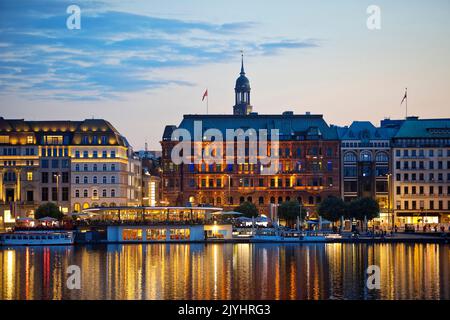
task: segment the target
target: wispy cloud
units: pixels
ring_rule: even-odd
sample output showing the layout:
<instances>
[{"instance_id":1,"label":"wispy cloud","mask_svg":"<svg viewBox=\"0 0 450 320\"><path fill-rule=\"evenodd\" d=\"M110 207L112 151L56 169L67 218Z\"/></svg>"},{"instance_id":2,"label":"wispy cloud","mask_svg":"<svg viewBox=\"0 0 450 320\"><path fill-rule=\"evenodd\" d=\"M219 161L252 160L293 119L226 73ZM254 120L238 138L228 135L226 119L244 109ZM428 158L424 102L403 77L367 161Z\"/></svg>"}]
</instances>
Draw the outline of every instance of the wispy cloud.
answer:
<instances>
[{"instance_id":1,"label":"wispy cloud","mask_svg":"<svg viewBox=\"0 0 450 320\"><path fill-rule=\"evenodd\" d=\"M232 22L219 24L197 21L188 21L148 16L116 11L112 10L101 2L78 1L81 10L81 30L67 30L66 25L67 14L66 9L71 3L63 1L42 0L38 1L1 1L0 6L0 93L25 95L40 99L83 100L107 99L116 98L120 92L130 92L159 88L169 85L193 85L182 79L161 78L156 71L166 68L179 68L229 60L235 57L237 50L241 48L251 49L252 55L271 55L278 54L280 50L289 50L317 47L315 40L304 41L281 39L276 41L258 40L250 41L242 39L242 34L253 31L257 24L253 22Z\"/></svg>"}]
</instances>

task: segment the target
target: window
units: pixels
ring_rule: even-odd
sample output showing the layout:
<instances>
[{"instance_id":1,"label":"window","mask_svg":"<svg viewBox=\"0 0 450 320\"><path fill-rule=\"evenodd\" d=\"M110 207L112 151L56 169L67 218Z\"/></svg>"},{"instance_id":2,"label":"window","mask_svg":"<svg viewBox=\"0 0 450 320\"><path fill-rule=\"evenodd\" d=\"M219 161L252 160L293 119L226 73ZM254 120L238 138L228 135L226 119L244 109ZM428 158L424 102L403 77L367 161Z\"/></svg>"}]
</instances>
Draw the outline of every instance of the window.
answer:
<instances>
[{"instance_id":1,"label":"window","mask_svg":"<svg viewBox=\"0 0 450 320\"><path fill-rule=\"evenodd\" d=\"M62 183L68 183L69 181L69 173L67 172L63 172L62 175Z\"/></svg>"},{"instance_id":2,"label":"window","mask_svg":"<svg viewBox=\"0 0 450 320\"><path fill-rule=\"evenodd\" d=\"M113 176L111 178L111 184L115 184L116 182L116 178L117 177Z\"/></svg>"},{"instance_id":3,"label":"window","mask_svg":"<svg viewBox=\"0 0 450 320\"><path fill-rule=\"evenodd\" d=\"M67 187L63 187L62 190L62 201L68 201L69 199L69 188Z\"/></svg>"},{"instance_id":4,"label":"window","mask_svg":"<svg viewBox=\"0 0 450 320\"><path fill-rule=\"evenodd\" d=\"M48 189L47 187L43 187L41 190L41 200L44 201L48 201Z\"/></svg>"},{"instance_id":5,"label":"window","mask_svg":"<svg viewBox=\"0 0 450 320\"><path fill-rule=\"evenodd\" d=\"M147 229L147 240L151 240L156 241L166 240L166 229Z\"/></svg>"},{"instance_id":6,"label":"window","mask_svg":"<svg viewBox=\"0 0 450 320\"><path fill-rule=\"evenodd\" d=\"M81 165L77 164L75 166L75 171L79 172L80 170L80 166Z\"/></svg>"},{"instance_id":7,"label":"window","mask_svg":"<svg viewBox=\"0 0 450 320\"><path fill-rule=\"evenodd\" d=\"M142 239L142 229L124 229L122 233L123 242L124 241L141 241Z\"/></svg>"},{"instance_id":8,"label":"window","mask_svg":"<svg viewBox=\"0 0 450 320\"><path fill-rule=\"evenodd\" d=\"M102 152L102 158L107 158L107 152L108 151L104 150Z\"/></svg>"},{"instance_id":9,"label":"window","mask_svg":"<svg viewBox=\"0 0 450 320\"><path fill-rule=\"evenodd\" d=\"M48 172L42 172L41 179L41 183L48 183L49 179L48 178Z\"/></svg>"},{"instance_id":10,"label":"window","mask_svg":"<svg viewBox=\"0 0 450 320\"><path fill-rule=\"evenodd\" d=\"M356 162L356 157L355 153L351 152L347 152L344 156L344 161L347 162Z\"/></svg>"},{"instance_id":11,"label":"window","mask_svg":"<svg viewBox=\"0 0 450 320\"><path fill-rule=\"evenodd\" d=\"M116 156L116 152L115 151L111 151L110 157L113 158L117 157Z\"/></svg>"},{"instance_id":12,"label":"window","mask_svg":"<svg viewBox=\"0 0 450 320\"><path fill-rule=\"evenodd\" d=\"M44 168L49 168L49 163L48 159L44 159L42 160L41 161L41 167Z\"/></svg>"},{"instance_id":13,"label":"window","mask_svg":"<svg viewBox=\"0 0 450 320\"><path fill-rule=\"evenodd\" d=\"M80 183L80 178L81 177L77 176L75 178L75 183L78 184Z\"/></svg>"},{"instance_id":14,"label":"window","mask_svg":"<svg viewBox=\"0 0 450 320\"><path fill-rule=\"evenodd\" d=\"M105 176L103 176L102 180L103 184L106 184L107 182L107 177Z\"/></svg>"},{"instance_id":15,"label":"window","mask_svg":"<svg viewBox=\"0 0 450 320\"><path fill-rule=\"evenodd\" d=\"M111 164L111 171L115 171L116 169L115 164Z\"/></svg>"},{"instance_id":16,"label":"window","mask_svg":"<svg viewBox=\"0 0 450 320\"><path fill-rule=\"evenodd\" d=\"M97 176L94 176L93 179L93 184L97 184L98 180L97 182Z\"/></svg>"},{"instance_id":17,"label":"window","mask_svg":"<svg viewBox=\"0 0 450 320\"><path fill-rule=\"evenodd\" d=\"M33 173L31 172L27 172L27 181L32 181L33 179Z\"/></svg>"},{"instance_id":18,"label":"window","mask_svg":"<svg viewBox=\"0 0 450 320\"><path fill-rule=\"evenodd\" d=\"M84 164L83 167L83 171L88 171L88 164Z\"/></svg>"},{"instance_id":19,"label":"window","mask_svg":"<svg viewBox=\"0 0 450 320\"><path fill-rule=\"evenodd\" d=\"M93 191L93 198L98 198L98 191L99 190L95 189Z\"/></svg>"},{"instance_id":20,"label":"window","mask_svg":"<svg viewBox=\"0 0 450 320\"><path fill-rule=\"evenodd\" d=\"M89 155L88 151L83 151L83 158L88 158L89 156Z\"/></svg>"},{"instance_id":21,"label":"window","mask_svg":"<svg viewBox=\"0 0 450 320\"><path fill-rule=\"evenodd\" d=\"M88 191L89 190L85 189L83 191L83 197L86 198L89 196Z\"/></svg>"},{"instance_id":22,"label":"window","mask_svg":"<svg viewBox=\"0 0 450 320\"><path fill-rule=\"evenodd\" d=\"M376 162L388 162L388 157L386 153L382 152L381 152L376 155Z\"/></svg>"},{"instance_id":23,"label":"window","mask_svg":"<svg viewBox=\"0 0 450 320\"><path fill-rule=\"evenodd\" d=\"M190 229L170 229L170 239L173 240L189 240L190 238Z\"/></svg>"},{"instance_id":24,"label":"window","mask_svg":"<svg viewBox=\"0 0 450 320\"><path fill-rule=\"evenodd\" d=\"M58 201L58 189L56 187L52 187L52 201Z\"/></svg>"},{"instance_id":25,"label":"window","mask_svg":"<svg viewBox=\"0 0 450 320\"><path fill-rule=\"evenodd\" d=\"M83 177L83 182L84 184L88 184L88 177L86 176Z\"/></svg>"},{"instance_id":26,"label":"window","mask_svg":"<svg viewBox=\"0 0 450 320\"><path fill-rule=\"evenodd\" d=\"M93 164L93 171L97 171L98 169L98 168L97 164Z\"/></svg>"},{"instance_id":27,"label":"window","mask_svg":"<svg viewBox=\"0 0 450 320\"><path fill-rule=\"evenodd\" d=\"M77 188L77 190L75 190L75 197L78 198L80 197L80 192Z\"/></svg>"},{"instance_id":28,"label":"window","mask_svg":"<svg viewBox=\"0 0 450 320\"><path fill-rule=\"evenodd\" d=\"M93 151L93 158L98 158L98 151Z\"/></svg>"},{"instance_id":29,"label":"window","mask_svg":"<svg viewBox=\"0 0 450 320\"><path fill-rule=\"evenodd\" d=\"M115 189L112 189L111 192L111 196L113 199L116 195Z\"/></svg>"},{"instance_id":30,"label":"window","mask_svg":"<svg viewBox=\"0 0 450 320\"><path fill-rule=\"evenodd\" d=\"M75 151L75 158L80 158L80 151Z\"/></svg>"},{"instance_id":31,"label":"window","mask_svg":"<svg viewBox=\"0 0 450 320\"><path fill-rule=\"evenodd\" d=\"M108 190L104 189L102 191L102 197L106 198L107 196L107 191Z\"/></svg>"}]
</instances>

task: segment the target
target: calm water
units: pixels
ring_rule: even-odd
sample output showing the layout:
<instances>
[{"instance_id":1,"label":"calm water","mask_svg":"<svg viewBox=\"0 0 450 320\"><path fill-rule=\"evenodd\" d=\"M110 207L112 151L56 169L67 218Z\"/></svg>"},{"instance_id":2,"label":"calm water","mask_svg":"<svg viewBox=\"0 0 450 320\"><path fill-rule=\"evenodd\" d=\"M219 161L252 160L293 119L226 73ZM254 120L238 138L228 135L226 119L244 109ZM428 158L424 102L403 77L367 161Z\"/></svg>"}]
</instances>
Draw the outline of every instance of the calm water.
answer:
<instances>
[{"instance_id":1,"label":"calm water","mask_svg":"<svg viewBox=\"0 0 450 320\"><path fill-rule=\"evenodd\" d=\"M115 245L88 247L38 247L7 249L0 249L0 299L380 299L450 299L450 245L424 244L315 244L307 245L289 244L285 245L271 244L153 244L149 245ZM381 290L371 291L365 288L365 270L372 263L381 267ZM66 267L74 264L80 266L82 271L81 290L69 290L66 286Z\"/></svg>"}]
</instances>

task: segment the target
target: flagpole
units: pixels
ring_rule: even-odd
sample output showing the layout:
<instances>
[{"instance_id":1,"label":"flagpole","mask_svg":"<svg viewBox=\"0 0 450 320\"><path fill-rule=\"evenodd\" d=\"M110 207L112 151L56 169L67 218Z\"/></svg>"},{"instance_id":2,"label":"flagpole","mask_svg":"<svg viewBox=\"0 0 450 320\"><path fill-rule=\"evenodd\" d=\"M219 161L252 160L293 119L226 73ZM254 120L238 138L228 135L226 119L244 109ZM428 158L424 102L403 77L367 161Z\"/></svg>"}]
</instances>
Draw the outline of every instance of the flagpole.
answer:
<instances>
[{"instance_id":1,"label":"flagpole","mask_svg":"<svg viewBox=\"0 0 450 320\"><path fill-rule=\"evenodd\" d=\"M405 88L406 92L405 90L406 98L406 119L408 116L408 101L407 88Z\"/></svg>"}]
</instances>

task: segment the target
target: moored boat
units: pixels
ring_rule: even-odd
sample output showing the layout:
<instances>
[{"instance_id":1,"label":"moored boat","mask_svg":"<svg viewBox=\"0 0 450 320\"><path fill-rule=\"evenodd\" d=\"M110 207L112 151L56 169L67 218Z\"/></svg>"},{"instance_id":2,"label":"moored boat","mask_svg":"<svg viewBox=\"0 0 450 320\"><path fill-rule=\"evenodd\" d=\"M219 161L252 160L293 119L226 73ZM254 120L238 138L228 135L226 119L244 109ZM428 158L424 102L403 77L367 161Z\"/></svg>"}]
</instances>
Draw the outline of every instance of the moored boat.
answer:
<instances>
[{"instance_id":1,"label":"moored boat","mask_svg":"<svg viewBox=\"0 0 450 320\"><path fill-rule=\"evenodd\" d=\"M20 246L49 245L72 245L74 242L74 236L73 232L65 231L46 231L44 232L17 232L0 234L0 245Z\"/></svg>"}]
</instances>

